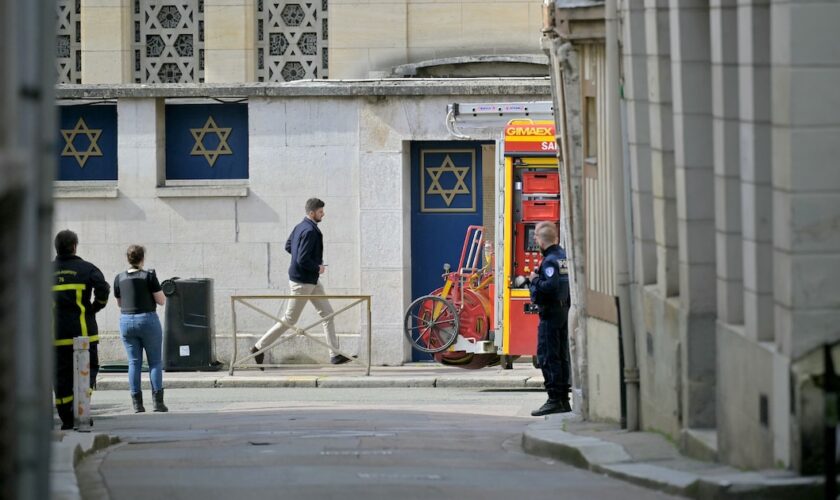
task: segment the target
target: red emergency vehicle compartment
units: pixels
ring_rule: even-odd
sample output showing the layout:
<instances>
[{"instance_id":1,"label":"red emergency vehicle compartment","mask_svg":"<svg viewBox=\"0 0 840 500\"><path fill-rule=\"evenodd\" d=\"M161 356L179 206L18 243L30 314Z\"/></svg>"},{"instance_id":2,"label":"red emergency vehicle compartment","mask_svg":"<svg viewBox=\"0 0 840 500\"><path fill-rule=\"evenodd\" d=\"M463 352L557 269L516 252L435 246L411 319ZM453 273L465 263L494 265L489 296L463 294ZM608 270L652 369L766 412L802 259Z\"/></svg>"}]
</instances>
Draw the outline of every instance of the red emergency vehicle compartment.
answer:
<instances>
[{"instance_id":1,"label":"red emergency vehicle compartment","mask_svg":"<svg viewBox=\"0 0 840 500\"><path fill-rule=\"evenodd\" d=\"M556 172L524 172L522 176L523 187L522 192L525 194L534 194L538 193L555 194L559 194L559 174Z\"/></svg>"},{"instance_id":2,"label":"red emergency vehicle compartment","mask_svg":"<svg viewBox=\"0 0 840 500\"><path fill-rule=\"evenodd\" d=\"M536 307L532 304L528 298L510 298L510 329L508 353L514 355L536 355L537 343L537 332L539 319Z\"/></svg>"},{"instance_id":3,"label":"red emergency vehicle compartment","mask_svg":"<svg viewBox=\"0 0 840 500\"><path fill-rule=\"evenodd\" d=\"M559 200L524 200L522 203L522 221L535 222L548 220L551 221L557 221L560 217L560 207Z\"/></svg>"}]
</instances>

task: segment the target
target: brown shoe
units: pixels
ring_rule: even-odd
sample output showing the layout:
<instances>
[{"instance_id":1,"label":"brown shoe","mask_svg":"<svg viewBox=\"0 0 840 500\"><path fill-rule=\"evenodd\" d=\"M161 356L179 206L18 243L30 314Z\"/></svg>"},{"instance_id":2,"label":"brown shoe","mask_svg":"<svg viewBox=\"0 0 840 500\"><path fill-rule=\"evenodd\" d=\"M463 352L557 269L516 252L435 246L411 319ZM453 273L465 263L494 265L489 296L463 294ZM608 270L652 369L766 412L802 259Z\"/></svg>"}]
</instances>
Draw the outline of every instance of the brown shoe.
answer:
<instances>
[{"instance_id":1,"label":"brown shoe","mask_svg":"<svg viewBox=\"0 0 840 500\"><path fill-rule=\"evenodd\" d=\"M260 353L255 356L254 357L255 362L259 365L263 364L265 354L264 353ZM252 346L250 349L250 353L253 354L259 351L259 350L256 346ZM260 368L261 371L264 371L264 368Z\"/></svg>"}]
</instances>

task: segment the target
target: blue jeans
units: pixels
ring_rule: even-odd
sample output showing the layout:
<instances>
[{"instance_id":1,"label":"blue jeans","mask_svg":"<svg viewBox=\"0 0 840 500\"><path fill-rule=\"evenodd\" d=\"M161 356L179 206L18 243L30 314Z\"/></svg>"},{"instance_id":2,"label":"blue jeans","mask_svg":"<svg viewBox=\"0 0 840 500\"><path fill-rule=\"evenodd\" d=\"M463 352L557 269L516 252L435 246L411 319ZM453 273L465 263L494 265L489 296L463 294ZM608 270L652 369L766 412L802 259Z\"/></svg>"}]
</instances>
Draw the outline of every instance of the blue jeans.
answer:
<instances>
[{"instance_id":1,"label":"blue jeans","mask_svg":"<svg viewBox=\"0 0 840 500\"><path fill-rule=\"evenodd\" d=\"M129 364L128 369L130 392L136 394L141 392L141 376L143 352L145 350L150 373L150 379L152 388L155 392L163 389L162 374L162 328L156 312L134 314L120 314L120 327L121 337L127 353Z\"/></svg>"}]
</instances>

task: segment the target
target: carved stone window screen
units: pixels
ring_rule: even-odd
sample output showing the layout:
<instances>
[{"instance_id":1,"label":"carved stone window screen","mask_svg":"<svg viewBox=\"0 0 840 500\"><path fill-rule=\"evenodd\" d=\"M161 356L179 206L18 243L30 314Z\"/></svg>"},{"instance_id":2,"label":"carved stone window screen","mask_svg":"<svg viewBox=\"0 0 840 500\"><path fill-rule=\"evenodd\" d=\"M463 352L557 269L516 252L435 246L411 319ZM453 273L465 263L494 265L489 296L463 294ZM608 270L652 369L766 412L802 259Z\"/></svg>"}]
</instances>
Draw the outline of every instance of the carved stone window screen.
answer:
<instances>
[{"instance_id":1,"label":"carved stone window screen","mask_svg":"<svg viewBox=\"0 0 840 500\"><path fill-rule=\"evenodd\" d=\"M259 81L272 82L281 82L305 79L326 79L328 75L328 0L318 0L302 1L257 0L256 32L257 42L257 76Z\"/></svg>"},{"instance_id":2,"label":"carved stone window screen","mask_svg":"<svg viewBox=\"0 0 840 500\"><path fill-rule=\"evenodd\" d=\"M204 83L204 0L133 0L133 73L135 83Z\"/></svg>"},{"instance_id":3,"label":"carved stone window screen","mask_svg":"<svg viewBox=\"0 0 840 500\"><path fill-rule=\"evenodd\" d=\"M56 0L56 60L57 82L65 84L81 84L81 66L82 60L80 44L81 38L81 26L80 6L81 0Z\"/></svg>"}]
</instances>

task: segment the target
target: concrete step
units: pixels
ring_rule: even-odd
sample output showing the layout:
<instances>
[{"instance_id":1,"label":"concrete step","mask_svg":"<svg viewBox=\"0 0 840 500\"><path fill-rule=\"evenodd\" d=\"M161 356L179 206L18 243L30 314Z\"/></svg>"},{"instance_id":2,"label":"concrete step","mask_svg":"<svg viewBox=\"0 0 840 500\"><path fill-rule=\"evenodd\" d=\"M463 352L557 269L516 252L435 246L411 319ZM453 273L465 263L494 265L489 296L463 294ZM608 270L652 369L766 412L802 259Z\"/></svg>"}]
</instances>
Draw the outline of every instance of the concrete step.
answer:
<instances>
[{"instance_id":1,"label":"concrete step","mask_svg":"<svg viewBox=\"0 0 840 500\"><path fill-rule=\"evenodd\" d=\"M683 429L681 437L681 452L687 456L699 460L710 462L716 462L718 459L718 442L716 429L712 428L698 428L694 429Z\"/></svg>"}]
</instances>

